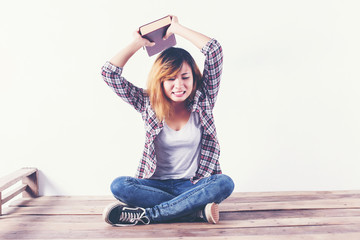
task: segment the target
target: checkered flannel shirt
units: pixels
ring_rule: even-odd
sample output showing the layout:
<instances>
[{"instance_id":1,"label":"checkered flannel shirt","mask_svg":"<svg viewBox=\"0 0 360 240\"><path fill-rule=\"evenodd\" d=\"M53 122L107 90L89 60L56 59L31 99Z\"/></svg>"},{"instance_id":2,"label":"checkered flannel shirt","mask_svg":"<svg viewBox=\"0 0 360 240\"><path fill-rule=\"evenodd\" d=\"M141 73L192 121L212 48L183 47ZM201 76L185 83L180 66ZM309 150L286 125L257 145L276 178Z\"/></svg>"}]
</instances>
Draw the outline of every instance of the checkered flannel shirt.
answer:
<instances>
[{"instance_id":1,"label":"checkered flannel shirt","mask_svg":"<svg viewBox=\"0 0 360 240\"><path fill-rule=\"evenodd\" d=\"M214 39L212 39L200 50L205 56L205 62L202 82L200 86L196 91L194 99L187 101L188 107L190 111L199 113L201 124L204 130L202 135L200 157L199 166L194 177L191 180L195 182L202 178L221 173L219 162L220 148L218 140L212 111L218 94L222 69L223 57L221 45ZM109 87L119 96L125 101L132 105L138 112L140 112L145 123L146 137L144 150L136 174L136 178L150 178L156 170L156 155L155 151L154 140L164 127L164 122L158 121L155 113L150 104L150 101L146 90L135 86L131 83L121 76L123 69L113 65L107 61L102 68L102 77Z\"/></svg>"}]
</instances>

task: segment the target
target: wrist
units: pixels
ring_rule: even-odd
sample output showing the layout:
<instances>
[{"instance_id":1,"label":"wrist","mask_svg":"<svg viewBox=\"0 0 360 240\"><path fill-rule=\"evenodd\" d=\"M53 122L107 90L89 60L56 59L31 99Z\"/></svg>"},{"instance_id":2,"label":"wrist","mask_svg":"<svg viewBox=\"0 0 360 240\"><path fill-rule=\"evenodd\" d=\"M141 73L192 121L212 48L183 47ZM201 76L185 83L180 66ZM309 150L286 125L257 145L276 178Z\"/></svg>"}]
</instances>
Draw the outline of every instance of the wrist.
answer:
<instances>
[{"instance_id":1,"label":"wrist","mask_svg":"<svg viewBox=\"0 0 360 240\"><path fill-rule=\"evenodd\" d=\"M138 38L136 39L134 39L132 43L132 44L134 48L139 48L143 47L144 43L143 43L142 39Z\"/></svg>"},{"instance_id":2,"label":"wrist","mask_svg":"<svg viewBox=\"0 0 360 240\"><path fill-rule=\"evenodd\" d=\"M129 44L129 48L134 52L138 51L138 50L144 46L142 42L137 39L135 39Z\"/></svg>"},{"instance_id":3,"label":"wrist","mask_svg":"<svg viewBox=\"0 0 360 240\"><path fill-rule=\"evenodd\" d=\"M173 23L171 27L172 27L172 32L177 35L181 35L181 34L185 28L184 26L183 26L179 23Z\"/></svg>"}]
</instances>

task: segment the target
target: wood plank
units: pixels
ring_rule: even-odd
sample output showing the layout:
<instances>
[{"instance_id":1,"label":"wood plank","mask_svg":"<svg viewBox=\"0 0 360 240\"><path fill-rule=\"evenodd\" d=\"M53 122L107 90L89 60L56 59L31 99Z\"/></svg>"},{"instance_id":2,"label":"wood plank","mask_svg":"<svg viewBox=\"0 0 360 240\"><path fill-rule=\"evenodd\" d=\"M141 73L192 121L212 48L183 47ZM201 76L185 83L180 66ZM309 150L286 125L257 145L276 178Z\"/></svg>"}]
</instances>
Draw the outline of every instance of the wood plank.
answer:
<instances>
[{"instance_id":1,"label":"wood plank","mask_svg":"<svg viewBox=\"0 0 360 240\"><path fill-rule=\"evenodd\" d=\"M310 196L319 195L328 196L342 194L360 194L360 190L336 190L334 191L286 191L266 192L236 192L232 193L231 197L264 197L264 198L272 196Z\"/></svg>"},{"instance_id":2,"label":"wood plank","mask_svg":"<svg viewBox=\"0 0 360 240\"><path fill-rule=\"evenodd\" d=\"M303 234L291 235L291 240L330 240L340 240L344 239L351 240L358 240L360 237L360 233L333 233L331 234L309 234L305 235ZM210 236L206 237L202 236L195 237L193 236L188 239L199 240L265 240L263 239L270 240L289 240L289 236L285 235L273 235L271 236L229 236L225 237L217 236ZM159 238L120 238L123 240L159 240ZM165 239L169 240L183 240L183 237L171 237ZM115 238L94 238L94 240L111 240ZM71 239L74 240L83 240L83 238L79 239ZM36 240L34 239L26 239L29 240Z\"/></svg>"},{"instance_id":3,"label":"wood plank","mask_svg":"<svg viewBox=\"0 0 360 240\"><path fill-rule=\"evenodd\" d=\"M97 206L101 205L106 206L106 205L117 201L116 199L110 196L111 197L95 198L93 199L89 197L84 198L84 197L79 198L59 197L54 197L42 196L44 197L32 198L23 198L12 201L10 205L8 206L14 207L29 206L27 207L38 206L51 206L55 205L60 206L69 205L80 206L84 205L91 206Z\"/></svg>"},{"instance_id":4,"label":"wood plank","mask_svg":"<svg viewBox=\"0 0 360 240\"><path fill-rule=\"evenodd\" d=\"M19 186L12 190L6 194L5 193L2 200L2 204L3 204L14 198L14 197L18 195L25 190L27 186L26 184L23 184Z\"/></svg>"},{"instance_id":5,"label":"wood plank","mask_svg":"<svg viewBox=\"0 0 360 240\"><path fill-rule=\"evenodd\" d=\"M341 217L360 216L360 209L306 209L302 210L284 210L270 211L266 210L260 211L244 211L224 212L220 212L220 220L239 220L254 219L277 218L289 218L312 217Z\"/></svg>"},{"instance_id":6,"label":"wood plank","mask_svg":"<svg viewBox=\"0 0 360 240\"><path fill-rule=\"evenodd\" d=\"M271 198L279 197L279 199L275 199L275 201L283 199L291 200L289 199L296 200L307 199L307 197L313 197L316 199L321 199L325 198L329 199L338 198L360 198L360 191L351 190L349 191L312 191L298 192L294 191L286 192L235 192L227 199L223 202L227 202L233 200L237 202L243 200L252 202L253 198L259 198L260 201L264 202L269 200L274 202ZM81 195L77 196L43 196L36 201L48 201L49 199L54 200L58 199L75 201L80 200L96 201L103 200L115 200L114 196L108 195L84 196Z\"/></svg>"},{"instance_id":7,"label":"wood plank","mask_svg":"<svg viewBox=\"0 0 360 240\"><path fill-rule=\"evenodd\" d=\"M261 197L261 193L245 193L245 197L239 192L232 194L230 198L226 199L222 204L234 203L238 203L271 202L289 202L296 201L313 200L336 199L347 199L351 198L356 199L360 199L360 194L354 194L354 192L357 193L357 191L337 191L332 192L314 192L316 193L307 192L304 196L294 192L285 193L288 195L279 195L279 193L267 193L266 197ZM81 205L94 205L101 204L105 205L115 201L117 201L114 197L110 195L105 196L45 196L35 199L29 198L25 198L17 200L10 205L13 206L24 206L25 204L28 206L49 205L53 205L56 200L56 205L67 205L70 200L72 204Z\"/></svg>"},{"instance_id":8,"label":"wood plank","mask_svg":"<svg viewBox=\"0 0 360 240\"><path fill-rule=\"evenodd\" d=\"M24 178L25 177L30 175L36 172L38 170L35 168L22 168L4 177L1 177L0 180L0 192L1 192Z\"/></svg>"},{"instance_id":9,"label":"wood plank","mask_svg":"<svg viewBox=\"0 0 360 240\"><path fill-rule=\"evenodd\" d=\"M42 229L22 230L23 229L10 230L7 232L0 235L4 239L27 239L31 238L36 239L87 239L110 238L160 238L167 239L173 237L181 237L184 239L201 236L202 238L206 234L207 236L218 237L243 236L262 236L264 240L274 235L278 235L287 236L290 240L292 235L301 234L305 236L320 234L354 233L358 234L360 225L340 225L335 227L333 226L312 226L290 227L245 228L235 228L217 229L211 228L207 229L199 228L192 229L180 228L173 228L163 229L153 225L147 229L143 228L147 226L122 227L118 228L109 226L95 231L91 229L87 230L77 230L76 228L66 229L51 229L44 225Z\"/></svg>"},{"instance_id":10,"label":"wood plank","mask_svg":"<svg viewBox=\"0 0 360 240\"><path fill-rule=\"evenodd\" d=\"M300 227L309 226L332 226L335 228L342 225L353 226L351 225L360 226L360 217L335 217L331 218L327 217L321 217L317 218L308 218L266 219L227 221L221 221L217 224L199 223L198 222L192 223L184 222L186 223L156 224L156 228L163 230L168 229L176 229L183 228L188 230L197 229L210 229L249 228L272 227L293 227L302 226ZM79 231L87 230L96 231L101 231L108 225L99 218L99 222L87 223L73 223L63 222L59 223L41 222L6 222L2 223L3 229L0 229L0 233L5 233L12 229L20 229L24 231L35 229L40 229L44 227L52 229L75 229ZM142 230L146 231L154 228L154 224L142 226Z\"/></svg>"},{"instance_id":11,"label":"wood plank","mask_svg":"<svg viewBox=\"0 0 360 240\"><path fill-rule=\"evenodd\" d=\"M300 218L335 217L360 217L360 209L316 209L314 210L292 210L270 211L255 211L233 212L226 212L220 213L220 217L221 221L241 220L266 219L273 218L271 219L282 218ZM81 222L85 223L92 222L103 222L101 216L97 215L93 215L87 214L89 215L21 215L21 220L28 222L61 222L76 223ZM7 222L19 222L19 216L15 214L6 215L0 216L0 220L2 223Z\"/></svg>"},{"instance_id":12,"label":"wood plank","mask_svg":"<svg viewBox=\"0 0 360 240\"><path fill-rule=\"evenodd\" d=\"M303 209L329 209L333 208L352 209L356 209L360 208L360 199L355 199L351 198L347 199L333 199L315 200L311 200L291 202L270 202L238 203L224 203L220 204L219 208L221 212L238 211L271 210L280 210ZM70 201L62 201L62 204L56 204L56 202L52 202L51 205L41 205L32 207L20 208L15 208L5 209L4 212L10 213L7 211L14 212L21 214L101 214L106 204L102 205L78 205Z\"/></svg>"},{"instance_id":13,"label":"wood plank","mask_svg":"<svg viewBox=\"0 0 360 240\"><path fill-rule=\"evenodd\" d=\"M223 203L219 205L220 211L244 211L249 210L247 211L260 210L279 210L288 209L286 210L295 209L316 209L339 208L360 208L360 199L346 198L340 199L329 199L297 201L285 202L265 202L243 203L237 203L237 202L229 204Z\"/></svg>"},{"instance_id":14,"label":"wood plank","mask_svg":"<svg viewBox=\"0 0 360 240\"><path fill-rule=\"evenodd\" d=\"M289 195L285 195L265 196L267 197L261 196L255 196L247 195L243 196L239 193L238 193L231 195L228 199L224 200L224 203L229 203L236 202L240 203L253 202L263 202L284 201L296 201L311 200L328 199L332 199L351 198L358 199L360 198L360 194L347 193L321 194L311 194L305 195L297 194Z\"/></svg>"},{"instance_id":15,"label":"wood plank","mask_svg":"<svg viewBox=\"0 0 360 240\"><path fill-rule=\"evenodd\" d=\"M324 194L317 192L313 194L308 193L307 195L294 194L288 195L280 195L273 193L274 196L258 197L256 196L243 196L238 192L234 193L227 199L222 203L230 203L234 202L241 203L254 202L255 199L257 202L288 201L297 201L310 200L333 199L352 198L356 199L360 199L360 194L353 194L353 191L348 191L345 195L344 190L340 192L334 192L334 194L328 194L327 192ZM110 195L103 196L43 196L37 199L33 202L52 201L70 201L74 202L81 201L86 201L90 202L95 201L117 201L114 197ZM32 198L24 198L24 200L33 200ZM254 195L259 195L255 193L254 193Z\"/></svg>"},{"instance_id":16,"label":"wood plank","mask_svg":"<svg viewBox=\"0 0 360 240\"><path fill-rule=\"evenodd\" d=\"M304 234L291 235L291 240L341 240L345 239L350 240L358 240L360 237L360 233L334 233L330 234L308 234L304 235ZM274 235L270 236L229 236L225 237L217 236L207 236L209 237L199 236L195 237L193 236L188 239L197 240L265 240L263 239L270 240L288 240L290 239L288 235ZM159 240L159 238L120 238L123 240ZM165 239L169 240L183 240L185 237L171 237ZM111 240L115 238L94 238L94 240ZM84 240L82 239L71 239L74 240ZM36 240L34 239L26 239L29 240Z\"/></svg>"},{"instance_id":17,"label":"wood plank","mask_svg":"<svg viewBox=\"0 0 360 240\"><path fill-rule=\"evenodd\" d=\"M27 215L31 214L38 215L50 215L48 214L56 215L54 214L63 215L85 215L92 214L101 215L105 207L106 206L80 206L82 207L76 206L59 206L53 205L55 206L47 206L27 207L23 207L19 208L15 207L10 207L6 208L3 210L3 214L8 214Z\"/></svg>"}]
</instances>

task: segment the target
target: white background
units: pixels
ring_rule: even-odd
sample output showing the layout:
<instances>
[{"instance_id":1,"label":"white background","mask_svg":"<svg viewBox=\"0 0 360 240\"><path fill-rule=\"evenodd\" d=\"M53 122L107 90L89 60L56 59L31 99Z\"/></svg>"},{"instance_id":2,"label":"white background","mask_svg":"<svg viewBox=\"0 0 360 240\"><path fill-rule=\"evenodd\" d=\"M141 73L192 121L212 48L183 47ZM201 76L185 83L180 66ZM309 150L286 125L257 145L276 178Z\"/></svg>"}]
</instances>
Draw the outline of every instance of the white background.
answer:
<instances>
[{"instance_id":1,"label":"white background","mask_svg":"<svg viewBox=\"0 0 360 240\"><path fill-rule=\"evenodd\" d=\"M279 0L233 1L201 0L171 1L167 0L149 1L84 1L57 1L0 1L0 177L23 167L32 166L40 169L40 194L45 195L99 195L110 194L109 183L120 174L133 176L141 156L144 142L143 124L140 115L111 91L102 80L100 73L101 66L132 39L132 33L138 26L169 14L177 15L181 23L218 40L224 48L224 68L221 89L215 109L216 124L222 151L221 162L223 171L234 179L237 191L335 190L360 188L360 82L360 60L359 1L302 0L297 1ZM141 50L128 63L124 72L126 78L141 87L145 86L147 74L154 60ZM178 37L178 46L190 50L202 70L204 57L195 47Z\"/></svg>"}]
</instances>

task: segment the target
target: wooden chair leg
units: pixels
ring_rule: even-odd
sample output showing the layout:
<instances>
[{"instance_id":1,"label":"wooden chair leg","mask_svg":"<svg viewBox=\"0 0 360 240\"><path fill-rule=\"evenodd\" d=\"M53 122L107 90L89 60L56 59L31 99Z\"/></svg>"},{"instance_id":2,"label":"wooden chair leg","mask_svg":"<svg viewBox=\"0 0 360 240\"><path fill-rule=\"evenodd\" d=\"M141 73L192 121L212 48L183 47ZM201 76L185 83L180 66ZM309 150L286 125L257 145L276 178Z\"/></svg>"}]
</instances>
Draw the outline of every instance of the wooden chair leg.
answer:
<instances>
[{"instance_id":1,"label":"wooden chair leg","mask_svg":"<svg viewBox=\"0 0 360 240\"><path fill-rule=\"evenodd\" d=\"M27 184L28 185L26 189L22 194L22 197L27 198L34 198L39 196L38 179L38 171L37 171L32 174L28 176L23 178L22 181L23 184Z\"/></svg>"}]
</instances>

